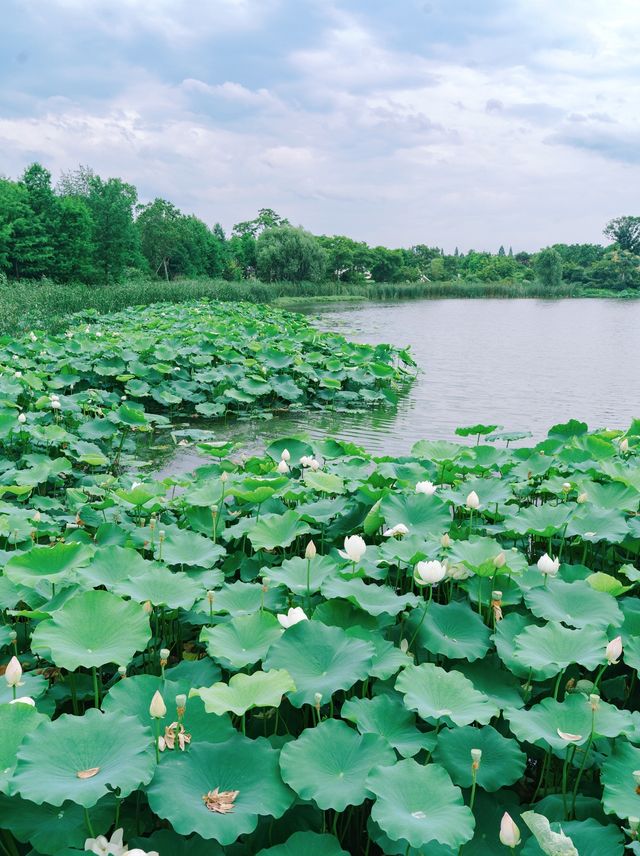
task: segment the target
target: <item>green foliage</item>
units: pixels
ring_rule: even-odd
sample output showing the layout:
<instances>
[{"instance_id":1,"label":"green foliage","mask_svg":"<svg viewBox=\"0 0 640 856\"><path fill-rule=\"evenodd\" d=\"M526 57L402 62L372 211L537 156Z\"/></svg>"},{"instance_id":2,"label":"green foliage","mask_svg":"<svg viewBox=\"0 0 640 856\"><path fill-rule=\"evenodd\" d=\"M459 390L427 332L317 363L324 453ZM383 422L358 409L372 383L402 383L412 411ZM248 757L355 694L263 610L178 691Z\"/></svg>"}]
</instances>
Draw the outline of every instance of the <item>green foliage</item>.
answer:
<instances>
[{"instance_id":1,"label":"green foliage","mask_svg":"<svg viewBox=\"0 0 640 856\"><path fill-rule=\"evenodd\" d=\"M258 277L266 281L320 281L325 277L326 260L324 252L316 238L302 229L289 226L275 226L265 229L260 235L256 244L256 260Z\"/></svg>"},{"instance_id":2,"label":"green foliage","mask_svg":"<svg viewBox=\"0 0 640 856\"><path fill-rule=\"evenodd\" d=\"M562 260L560 255L553 249L545 249L536 255L534 266L537 277L544 285L551 288L559 286L562 280Z\"/></svg>"}]
</instances>

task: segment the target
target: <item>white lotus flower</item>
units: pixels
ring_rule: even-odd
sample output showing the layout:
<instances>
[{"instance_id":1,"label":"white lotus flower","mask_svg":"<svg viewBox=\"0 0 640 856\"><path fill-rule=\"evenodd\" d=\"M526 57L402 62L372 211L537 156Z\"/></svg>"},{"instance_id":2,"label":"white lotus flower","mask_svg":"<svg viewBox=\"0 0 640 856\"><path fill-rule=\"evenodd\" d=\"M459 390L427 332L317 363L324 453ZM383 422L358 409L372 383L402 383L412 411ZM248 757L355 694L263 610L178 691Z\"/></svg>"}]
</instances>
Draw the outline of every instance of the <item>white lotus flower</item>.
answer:
<instances>
[{"instance_id":1,"label":"white lotus flower","mask_svg":"<svg viewBox=\"0 0 640 856\"><path fill-rule=\"evenodd\" d=\"M609 665L613 665L618 663L622 654L623 646L621 636L617 636L607 644L605 655Z\"/></svg>"},{"instance_id":2,"label":"white lotus flower","mask_svg":"<svg viewBox=\"0 0 640 856\"><path fill-rule=\"evenodd\" d=\"M503 568L506 563L506 557L504 551L501 551L493 560L493 564L496 569Z\"/></svg>"},{"instance_id":3,"label":"white lotus flower","mask_svg":"<svg viewBox=\"0 0 640 856\"><path fill-rule=\"evenodd\" d=\"M287 474L289 471L289 467L287 463L284 459L281 459L277 466L277 472L281 474Z\"/></svg>"},{"instance_id":4,"label":"white lotus flower","mask_svg":"<svg viewBox=\"0 0 640 856\"><path fill-rule=\"evenodd\" d=\"M471 491L468 495L465 501L466 507L470 510L477 510L480 505L480 501L478 495L475 491Z\"/></svg>"},{"instance_id":5,"label":"white lotus flower","mask_svg":"<svg viewBox=\"0 0 640 856\"><path fill-rule=\"evenodd\" d=\"M29 337L32 342L36 342L37 341L37 337L32 330L29 334Z\"/></svg>"},{"instance_id":6,"label":"white lotus flower","mask_svg":"<svg viewBox=\"0 0 640 856\"><path fill-rule=\"evenodd\" d=\"M451 545L451 539L448 533L444 533L441 537L440 542L442 547L446 549L450 547Z\"/></svg>"},{"instance_id":7,"label":"white lotus flower","mask_svg":"<svg viewBox=\"0 0 640 856\"><path fill-rule=\"evenodd\" d=\"M302 621L308 620L308 618L304 611L301 607L297 607L293 608L290 608L286 614L277 614L278 621L283 628L287 629Z\"/></svg>"},{"instance_id":8,"label":"white lotus flower","mask_svg":"<svg viewBox=\"0 0 640 856\"><path fill-rule=\"evenodd\" d=\"M440 582L446 576L447 570L446 564L436 560L431 561L422 561L417 563L415 567L414 576L417 583L421 585L434 585Z\"/></svg>"},{"instance_id":9,"label":"white lotus flower","mask_svg":"<svg viewBox=\"0 0 640 856\"><path fill-rule=\"evenodd\" d=\"M123 856L127 853L127 849L123 843L123 828L118 828L108 840L104 835L100 835L95 838L89 838L85 840L84 847L85 851L101 856Z\"/></svg>"},{"instance_id":10,"label":"white lotus flower","mask_svg":"<svg viewBox=\"0 0 640 856\"><path fill-rule=\"evenodd\" d=\"M407 526L403 523L399 523L383 532L384 537L388 537L403 536L408 534L409 530Z\"/></svg>"},{"instance_id":11,"label":"white lotus flower","mask_svg":"<svg viewBox=\"0 0 640 856\"><path fill-rule=\"evenodd\" d=\"M129 850L125 851L127 856L159 856L158 851L144 851L139 848L134 848L133 850Z\"/></svg>"},{"instance_id":12,"label":"white lotus flower","mask_svg":"<svg viewBox=\"0 0 640 856\"><path fill-rule=\"evenodd\" d=\"M61 409L61 405L60 401L56 399L51 401L51 408L55 410L59 410Z\"/></svg>"},{"instance_id":13,"label":"white lotus flower","mask_svg":"<svg viewBox=\"0 0 640 856\"><path fill-rule=\"evenodd\" d=\"M317 555L317 551L314 541L310 540L306 547L305 554L305 558L309 560L313 559Z\"/></svg>"},{"instance_id":14,"label":"white lotus flower","mask_svg":"<svg viewBox=\"0 0 640 856\"><path fill-rule=\"evenodd\" d=\"M539 559L537 563L537 567L542 574L552 576L556 576L558 572L560 563L559 558L552 558L545 552Z\"/></svg>"},{"instance_id":15,"label":"white lotus flower","mask_svg":"<svg viewBox=\"0 0 640 856\"><path fill-rule=\"evenodd\" d=\"M577 499L577 503L581 504L585 503L588 499L588 494L585 492L583 492L578 495Z\"/></svg>"},{"instance_id":16,"label":"white lotus flower","mask_svg":"<svg viewBox=\"0 0 640 856\"><path fill-rule=\"evenodd\" d=\"M18 370L14 372L14 377L18 378L22 377L22 372Z\"/></svg>"},{"instance_id":17,"label":"white lotus flower","mask_svg":"<svg viewBox=\"0 0 640 856\"><path fill-rule=\"evenodd\" d=\"M25 414L21 412L18 416L17 419L20 424L24 424L26 422L27 418Z\"/></svg>"},{"instance_id":18,"label":"white lotus flower","mask_svg":"<svg viewBox=\"0 0 640 856\"><path fill-rule=\"evenodd\" d=\"M23 671L20 663L16 656L13 656L9 662L6 668L4 677L9 687L23 686L21 679Z\"/></svg>"},{"instance_id":19,"label":"white lotus flower","mask_svg":"<svg viewBox=\"0 0 640 856\"><path fill-rule=\"evenodd\" d=\"M310 461L309 466L310 469L315 472L319 470L320 468L320 463L314 458L313 457Z\"/></svg>"},{"instance_id":20,"label":"white lotus flower","mask_svg":"<svg viewBox=\"0 0 640 856\"><path fill-rule=\"evenodd\" d=\"M417 483L415 489L416 493L419 493L427 495L433 495L437 489L437 485L434 485L430 480L425 480Z\"/></svg>"},{"instance_id":21,"label":"white lotus flower","mask_svg":"<svg viewBox=\"0 0 640 856\"><path fill-rule=\"evenodd\" d=\"M304 468L309 467L313 458L305 455L300 458L300 465Z\"/></svg>"},{"instance_id":22,"label":"white lotus flower","mask_svg":"<svg viewBox=\"0 0 640 856\"><path fill-rule=\"evenodd\" d=\"M621 452L626 453L627 453L629 449L629 445L628 440L627 438L622 438L620 442L619 447Z\"/></svg>"},{"instance_id":23,"label":"white lotus flower","mask_svg":"<svg viewBox=\"0 0 640 856\"><path fill-rule=\"evenodd\" d=\"M519 829L509 814L505 812L501 820L499 838L500 842L505 846L513 848L519 845L521 838Z\"/></svg>"},{"instance_id":24,"label":"white lotus flower","mask_svg":"<svg viewBox=\"0 0 640 856\"><path fill-rule=\"evenodd\" d=\"M162 696L159 691L156 691L152 698L149 710L150 716L157 719L162 718L166 715L167 710Z\"/></svg>"},{"instance_id":25,"label":"white lotus flower","mask_svg":"<svg viewBox=\"0 0 640 856\"><path fill-rule=\"evenodd\" d=\"M26 704L30 706L35 707L35 703L34 699L28 696L22 696L10 701L9 704Z\"/></svg>"},{"instance_id":26,"label":"white lotus flower","mask_svg":"<svg viewBox=\"0 0 640 856\"><path fill-rule=\"evenodd\" d=\"M339 555L343 558L355 563L359 562L366 552L366 544L361 536L357 535L349 536L344 538L344 550L339 550Z\"/></svg>"},{"instance_id":27,"label":"white lotus flower","mask_svg":"<svg viewBox=\"0 0 640 856\"><path fill-rule=\"evenodd\" d=\"M285 449L282 450L281 455L281 460L282 460L288 463L290 461L291 457L289 450L285 448Z\"/></svg>"}]
</instances>

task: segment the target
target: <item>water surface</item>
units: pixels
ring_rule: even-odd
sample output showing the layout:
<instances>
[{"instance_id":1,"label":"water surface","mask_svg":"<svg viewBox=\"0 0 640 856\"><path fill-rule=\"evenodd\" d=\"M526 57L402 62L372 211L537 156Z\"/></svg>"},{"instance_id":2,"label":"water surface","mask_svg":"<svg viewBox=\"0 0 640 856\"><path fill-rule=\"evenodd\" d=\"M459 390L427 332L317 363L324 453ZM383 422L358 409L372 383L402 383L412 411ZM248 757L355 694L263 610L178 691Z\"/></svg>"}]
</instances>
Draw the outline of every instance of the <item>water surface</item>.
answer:
<instances>
[{"instance_id":1,"label":"water surface","mask_svg":"<svg viewBox=\"0 0 640 856\"><path fill-rule=\"evenodd\" d=\"M455 439L455 427L479 422L502 425L506 430L531 431L535 440L542 438L551 425L573 418L582 419L593 429L603 427L626 428L634 416L640 416L640 301L581 299L555 301L523 299L442 299L383 304L303 304L294 308L309 315L319 327L333 329L357 341L409 346L421 370L415 382L397 407L365 413L339 414L316 412L279 416L265 422L259 420L215 429L221 437L233 436L252 449L277 436L305 432L313 438L330 435L357 442L372 453L404 454L421 438ZM168 470L187 469L203 461L192 452L181 451Z\"/></svg>"}]
</instances>

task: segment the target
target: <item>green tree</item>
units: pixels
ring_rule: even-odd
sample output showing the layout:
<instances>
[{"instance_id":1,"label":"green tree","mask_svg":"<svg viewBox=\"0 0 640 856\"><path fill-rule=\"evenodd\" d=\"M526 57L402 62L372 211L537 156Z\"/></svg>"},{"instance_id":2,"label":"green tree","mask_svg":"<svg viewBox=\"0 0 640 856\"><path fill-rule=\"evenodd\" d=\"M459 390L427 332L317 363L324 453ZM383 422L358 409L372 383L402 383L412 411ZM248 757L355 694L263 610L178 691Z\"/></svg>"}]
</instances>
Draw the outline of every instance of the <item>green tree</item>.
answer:
<instances>
[{"instance_id":1,"label":"green tree","mask_svg":"<svg viewBox=\"0 0 640 856\"><path fill-rule=\"evenodd\" d=\"M267 208L263 208L259 210L257 217L253 220L240 222L234 226L232 234L239 237L249 235L255 239L266 229L282 226L290 226L289 221L276 213L273 209Z\"/></svg>"},{"instance_id":2,"label":"green tree","mask_svg":"<svg viewBox=\"0 0 640 856\"><path fill-rule=\"evenodd\" d=\"M136 225L139 236L141 250L151 269L157 276L162 268L165 279L169 281L169 266L172 261L180 242L180 225L181 213L172 203L157 197L153 202L138 207L138 216L136 220Z\"/></svg>"},{"instance_id":3,"label":"green tree","mask_svg":"<svg viewBox=\"0 0 640 856\"><path fill-rule=\"evenodd\" d=\"M536 255L534 265L535 272L537 277L543 285L550 287L555 287L561 284L562 278L562 261L561 257L557 251L551 248L545 248Z\"/></svg>"},{"instance_id":4,"label":"green tree","mask_svg":"<svg viewBox=\"0 0 640 856\"><path fill-rule=\"evenodd\" d=\"M257 271L259 278L268 281L320 281L324 278L326 269L326 255L317 238L302 229L289 226L277 226L263 230L256 243L256 251Z\"/></svg>"},{"instance_id":5,"label":"green tree","mask_svg":"<svg viewBox=\"0 0 640 856\"><path fill-rule=\"evenodd\" d=\"M122 276L126 267L139 261L139 247L132 213L138 197L134 187L117 178L111 178L104 182L99 176L94 176L89 179L88 205L92 216L92 232L94 263L98 273L99 280L104 284L118 281Z\"/></svg>"},{"instance_id":6,"label":"green tree","mask_svg":"<svg viewBox=\"0 0 640 856\"><path fill-rule=\"evenodd\" d=\"M603 231L605 235L617 243L621 250L636 254L640 254L640 217L634 216L623 216L610 220Z\"/></svg>"},{"instance_id":7,"label":"green tree","mask_svg":"<svg viewBox=\"0 0 640 856\"><path fill-rule=\"evenodd\" d=\"M59 282L67 282L74 281L85 282L94 281L96 274L94 264L93 225L90 212L85 200L80 197L66 196L57 199L57 226L53 241L52 277Z\"/></svg>"}]
</instances>

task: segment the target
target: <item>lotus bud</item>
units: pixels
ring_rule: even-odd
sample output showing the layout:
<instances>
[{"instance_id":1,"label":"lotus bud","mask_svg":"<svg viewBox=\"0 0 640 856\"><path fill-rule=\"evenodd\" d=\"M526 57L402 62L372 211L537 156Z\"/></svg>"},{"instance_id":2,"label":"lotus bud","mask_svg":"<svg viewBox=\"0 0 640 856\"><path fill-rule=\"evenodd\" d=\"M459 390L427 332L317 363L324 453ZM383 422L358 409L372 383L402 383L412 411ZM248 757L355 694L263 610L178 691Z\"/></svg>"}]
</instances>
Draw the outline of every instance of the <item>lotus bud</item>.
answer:
<instances>
[{"instance_id":1,"label":"lotus bud","mask_svg":"<svg viewBox=\"0 0 640 856\"><path fill-rule=\"evenodd\" d=\"M445 564L435 560L433 561L423 561L416 564L414 571L414 579L418 585L434 585L440 582L446 575L447 570Z\"/></svg>"},{"instance_id":2,"label":"lotus bud","mask_svg":"<svg viewBox=\"0 0 640 856\"><path fill-rule=\"evenodd\" d=\"M151 614L153 609L152 605L150 601L147 601L143 603L143 609L145 613L149 615Z\"/></svg>"},{"instance_id":3,"label":"lotus bud","mask_svg":"<svg viewBox=\"0 0 640 856\"><path fill-rule=\"evenodd\" d=\"M417 482L415 489L416 493L420 493L429 496L433 495L437 490L437 486L428 480Z\"/></svg>"},{"instance_id":4,"label":"lotus bud","mask_svg":"<svg viewBox=\"0 0 640 856\"><path fill-rule=\"evenodd\" d=\"M609 665L613 665L618 663L622 654L623 646L621 636L618 636L611 640L606 647L606 651L605 655Z\"/></svg>"},{"instance_id":5,"label":"lotus bud","mask_svg":"<svg viewBox=\"0 0 640 856\"><path fill-rule=\"evenodd\" d=\"M312 539L310 540L306 547L305 554L305 558L308 560L314 559L317 554L316 547Z\"/></svg>"},{"instance_id":6,"label":"lotus bud","mask_svg":"<svg viewBox=\"0 0 640 856\"><path fill-rule=\"evenodd\" d=\"M408 652L409 644L408 640L406 639L402 639L399 646L401 651L405 654Z\"/></svg>"},{"instance_id":7,"label":"lotus bud","mask_svg":"<svg viewBox=\"0 0 640 856\"><path fill-rule=\"evenodd\" d=\"M36 510L32 517L32 519L35 523L39 523L41 520L41 514L39 510Z\"/></svg>"},{"instance_id":8,"label":"lotus bud","mask_svg":"<svg viewBox=\"0 0 640 856\"><path fill-rule=\"evenodd\" d=\"M25 414L22 412L18 415L17 419L20 424L24 424L25 423L27 418Z\"/></svg>"},{"instance_id":9,"label":"lotus bud","mask_svg":"<svg viewBox=\"0 0 640 856\"><path fill-rule=\"evenodd\" d=\"M588 499L588 494L585 492L581 492L578 496L576 501L580 504L584 504Z\"/></svg>"},{"instance_id":10,"label":"lotus bud","mask_svg":"<svg viewBox=\"0 0 640 856\"><path fill-rule=\"evenodd\" d=\"M625 454L627 453L629 449L629 445L627 437L620 440L619 448L620 446L620 451Z\"/></svg>"},{"instance_id":11,"label":"lotus bud","mask_svg":"<svg viewBox=\"0 0 640 856\"><path fill-rule=\"evenodd\" d=\"M6 667L5 674L5 679L9 687L14 687L22 685L21 679L23 671L20 663L17 657L13 656Z\"/></svg>"},{"instance_id":12,"label":"lotus bud","mask_svg":"<svg viewBox=\"0 0 640 856\"><path fill-rule=\"evenodd\" d=\"M572 487L571 483L568 482L564 482L561 487L563 493L568 493L571 491Z\"/></svg>"},{"instance_id":13,"label":"lotus bud","mask_svg":"<svg viewBox=\"0 0 640 856\"><path fill-rule=\"evenodd\" d=\"M127 667L123 665L118 667L118 673L121 678L126 678L127 674Z\"/></svg>"},{"instance_id":14,"label":"lotus bud","mask_svg":"<svg viewBox=\"0 0 640 856\"><path fill-rule=\"evenodd\" d=\"M14 372L14 377L19 378L23 377L22 376L22 372L18 370Z\"/></svg>"},{"instance_id":15,"label":"lotus bud","mask_svg":"<svg viewBox=\"0 0 640 856\"><path fill-rule=\"evenodd\" d=\"M545 552L539 559L537 563L537 567L542 574L552 576L556 576L558 572L560 563L558 558L552 558Z\"/></svg>"},{"instance_id":16,"label":"lotus bud","mask_svg":"<svg viewBox=\"0 0 640 856\"><path fill-rule=\"evenodd\" d=\"M186 709L187 701L187 695L183 693L176 695L175 700L178 718L181 719L184 715Z\"/></svg>"},{"instance_id":17,"label":"lotus bud","mask_svg":"<svg viewBox=\"0 0 640 856\"><path fill-rule=\"evenodd\" d=\"M60 410L61 408L61 404L59 400L53 400L51 403L51 408L54 410Z\"/></svg>"},{"instance_id":18,"label":"lotus bud","mask_svg":"<svg viewBox=\"0 0 640 856\"><path fill-rule=\"evenodd\" d=\"M366 544L361 536L357 535L349 536L344 538L344 550L338 552L341 557L355 563L360 562L366 551Z\"/></svg>"},{"instance_id":19,"label":"lotus bud","mask_svg":"<svg viewBox=\"0 0 640 856\"><path fill-rule=\"evenodd\" d=\"M30 706L35 707L35 703L34 699L28 696L23 696L9 701L10 704L26 704Z\"/></svg>"},{"instance_id":20,"label":"lotus bud","mask_svg":"<svg viewBox=\"0 0 640 856\"><path fill-rule=\"evenodd\" d=\"M475 491L471 491L468 495L465 502L466 507L470 510L477 510L480 505L480 501L478 495Z\"/></svg>"},{"instance_id":21,"label":"lotus bud","mask_svg":"<svg viewBox=\"0 0 640 856\"><path fill-rule=\"evenodd\" d=\"M220 477L220 478L224 485L228 480L228 473L225 471L223 471Z\"/></svg>"},{"instance_id":22,"label":"lotus bud","mask_svg":"<svg viewBox=\"0 0 640 856\"><path fill-rule=\"evenodd\" d=\"M286 461L281 459L277 466L277 471L278 473L283 475L289 473L289 467Z\"/></svg>"},{"instance_id":23,"label":"lotus bud","mask_svg":"<svg viewBox=\"0 0 640 856\"><path fill-rule=\"evenodd\" d=\"M210 604L212 604L215 596L214 591L210 590L208 590L206 594L208 600Z\"/></svg>"},{"instance_id":24,"label":"lotus bud","mask_svg":"<svg viewBox=\"0 0 640 856\"><path fill-rule=\"evenodd\" d=\"M149 711L151 717L156 719L163 718L166 714L167 710L162 696L159 691L156 691L152 698Z\"/></svg>"},{"instance_id":25,"label":"lotus bud","mask_svg":"<svg viewBox=\"0 0 640 856\"><path fill-rule=\"evenodd\" d=\"M600 701L600 695L596 693L591 693L589 696L589 704L593 712L595 712L598 710Z\"/></svg>"},{"instance_id":26,"label":"lotus bud","mask_svg":"<svg viewBox=\"0 0 640 856\"><path fill-rule=\"evenodd\" d=\"M15 630L11 629L8 633L8 637L10 642L13 643L17 640L17 633Z\"/></svg>"},{"instance_id":27,"label":"lotus bud","mask_svg":"<svg viewBox=\"0 0 640 856\"><path fill-rule=\"evenodd\" d=\"M512 848L518 846L521 840L521 837L519 829L509 814L505 812L501 820L499 838L500 842L505 846Z\"/></svg>"},{"instance_id":28,"label":"lotus bud","mask_svg":"<svg viewBox=\"0 0 640 856\"><path fill-rule=\"evenodd\" d=\"M452 542L450 537L448 533L444 533L441 537L440 541L442 548L446 549L450 547Z\"/></svg>"},{"instance_id":29,"label":"lotus bud","mask_svg":"<svg viewBox=\"0 0 640 856\"><path fill-rule=\"evenodd\" d=\"M506 557L504 551L501 551L493 560L493 564L496 569L503 568L506 563Z\"/></svg>"},{"instance_id":30,"label":"lotus bud","mask_svg":"<svg viewBox=\"0 0 640 856\"><path fill-rule=\"evenodd\" d=\"M318 692L317 691L314 695L314 706L319 715L322 699L322 694Z\"/></svg>"},{"instance_id":31,"label":"lotus bud","mask_svg":"<svg viewBox=\"0 0 640 856\"><path fill-rule=\"evenodd\" d=\"M281 455L281 460L288 463L291 459L290 451L286 448L282 450Z\"/></svg>"},{"instance_id":32,"label":"lotus bud","mask_svg":"<svg viewBox=\"0 0 640 856\"><path fill-rule=\"evenodd\" d=\"M314 458L312 458L309 464L310 469L314 472L318 471L320 468L320 463Z\"/></svg>"},{"instance_id":33,"label":"lotus bud","mask_svg":"<svg viewBox=\"0 0 640 856\"><path fill-rule=\"evenodd\" d=\"M482 757L482 750L477 748L472 748L470 751L472 762L472 769L476 772L479 768Z\"/></svg>"}]
</instances>

